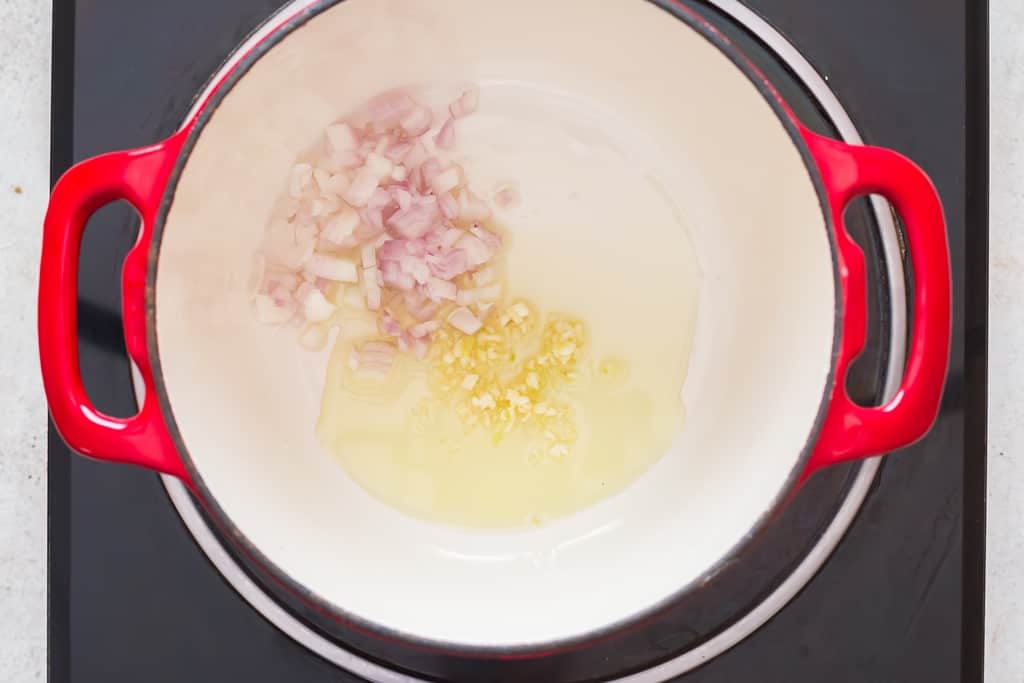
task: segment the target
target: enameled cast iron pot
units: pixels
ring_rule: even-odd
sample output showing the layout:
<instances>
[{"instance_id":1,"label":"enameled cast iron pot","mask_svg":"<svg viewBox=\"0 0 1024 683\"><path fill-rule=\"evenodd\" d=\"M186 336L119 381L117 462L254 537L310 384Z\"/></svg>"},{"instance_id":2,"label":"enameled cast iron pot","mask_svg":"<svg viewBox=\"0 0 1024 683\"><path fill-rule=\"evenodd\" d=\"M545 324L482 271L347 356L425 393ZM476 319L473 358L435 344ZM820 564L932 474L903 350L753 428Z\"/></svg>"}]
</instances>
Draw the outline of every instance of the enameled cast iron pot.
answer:
<instances>
[{"instance_id":1,"label":"enameled cast iron pot","mask_svg":"<svg viewBox=\"0 0 1024 683\"><path fill-rule=\"evenodd\" d=\"M215 77L216 85L174 136L154 146L96 157L74 167L57 183L46 218L40 287L39 328L43 375L53 419L72 449L91 457L136 465L180 477L274 589L307 606L308 618L344 625L366 641L402 642L423 650L505 657L570 648L638 623L738 561L810 474L833 463L891 452L922 437L936 418L947 367L950 336L950 268L943 213L933 185L918 167L893 151L848 145L808 132L745 56L692 10L668 0L529 0L513 3L472 0L323 0L304 4L263 30L242 58ZM248 266L286 169L318 130L371 95L391 86L465 78L483 84L535 83L539 90L565 92L653 133L683 179L664 189L691 213L692 238L703 275L693 355L684 393L688 408L683 437L663 459L624 492L586 511L536 530L498 534L472 533L407 519L368 496L318 446L311 428L319 397L306 374L288 366L295 347L252 322L245 294ZM138 415L127 419L105 416L91 406L80 379L76 341L77 254L89 215L117 198L129 201L143 217L140 239L123 264L123 312L128 351L144 377L145 397ZM848 398L843 381L866 336L865 258L843 229L843 211L851 199L870 192L887 196L903 220L914 277L912 343L901 389L883 407L859 407Z\"/></svg>"}]
</instances>

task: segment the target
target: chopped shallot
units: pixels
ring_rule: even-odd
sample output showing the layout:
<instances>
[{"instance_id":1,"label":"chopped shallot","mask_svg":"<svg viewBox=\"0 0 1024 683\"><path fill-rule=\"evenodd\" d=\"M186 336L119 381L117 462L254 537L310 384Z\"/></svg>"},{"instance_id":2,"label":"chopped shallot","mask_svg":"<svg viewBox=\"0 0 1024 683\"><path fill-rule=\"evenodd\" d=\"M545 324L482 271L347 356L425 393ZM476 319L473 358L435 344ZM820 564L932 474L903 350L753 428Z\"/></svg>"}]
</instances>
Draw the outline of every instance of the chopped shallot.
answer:
<instances>
[{"instance_id":1,"label":"chopped shallot","mask_svg":"<svg viewBox=\"0 0 1024 683\"><path fill-rule=\"evenodd\" d=\"M455 118L449 117L442 126L434 139L435 145L440 149L449 149L455 146Z\"/></svg>"},{"instance_id":2,"label":"chopped shallot","mask_svg":"<svg viewBox=\"0 0 1024 683\"><path fill-rule=\"evenodd\" d=\"M501 247L503 242L500 236L494 233L477 226L475 226L469 231L483 242L487 247L493 251L498 251Z\"/></svg>"},{"instance_id":3,"label":"chopped shallot","mask_svg":"<svg viewBox=\"0 0 1024 683\"><path fill-rule=\"evenodd\" d=\"M278 304L271 296L265 295L257 295L254 299L254 304L257 320L263 324L272 325L281 325L288 322L294 316L295 312L294 304L290 303Z\"/></svg>"},{"instance_id":4,"label":"chopped shallot","mask_svg":"<svg viewBox=\"0 0 1024 683\"><path fill-rule=\"evenodd\" d=\"M459 211L459 207L457 199L450 193L443 193L439 195L438 202L441 213L446 220L451 221L458 217Z\"/></svg>"},{"instance_id":5,"label":"chopped shallot","mask_svg":"<svg viewBox=\"0 0 1024 683\"><path fill-rule=\"evenodd\" d=\"M459 169L454 166L434 176L430 182L430 186L436 196L439 197L457 188L460 184L460 176Z\"/></svg>"},{"instance_id":6,"label":"chopped shallot","mask_svg":"<svg viewBox=\"0 0 1024 683\"><path fill-rule=\"evenodd\" d=\"M415 338L424 338L437 331L440 327L440 323L435 320L430 320L414 326L409 329L409 334Z\"/></svg>"},{"instance_id":7,"label":"chopped shallot","mask_svg":"<svg viewBox=\"0 0 1024 683\"><path fill-rule=\"evenodd\" d=\"M416 105L408 93L400 90L394 90L382 94L372 99L368 104L369 117L378 129L384 130L392 127L402 120Z\"/></svg>"},{"instance_id":8,"label":"chopped shallot","mask_svg":"<svg viewBox=\"0 0 1024 683\"><path fill-rule=\"evenodd\" d=\"M356 264L352 260L321 254L315 254L309 265L309 271L316 276L332 281L354 283L358 281Z\"/></svg>"},{"instance_id":9,"label":"chopped shallot","mask_svg":"<svg viewBox=\"0 0 1024 683\"><path fill-rule=\"evenodd\" d=\"M424 359L443 320L467 335L477 333L502 292L493 261L503 245L499 236L480 225L491 216L491 205L469 190L463 169L444 151L454 148L456 121L473 114L480 105L476 87L467 89L450 104L442 122L430 108L416 101L408 90L396 89L376 97L351 118L327 126L320 157L288 168L287 190L276 206L263 245L255 258L248 288L257 320L268 325L290 324L299 329L299 345L314 352L326 347L329 329L342 323L349 311L371 310L379 332L391 342L367 340L353 348L350 359L353 371L382 375L390 372L399 350ZM519 197L508 187L495 193L495 205L504 206Z\"/></svg>"},{"instance_id":10,"label":"chopped shallot","mask_svg":"<svg viewBox=\"0 0 1024 683\"><path fill-rule=\"evenodd\" d=\"M366 307L371 311L375 311L379 310L382 302L382 296L381 287L378 278L379 270L375 267L370 269L365 270L361 282L366 303Z\"/></svg>"},{"instance_id":11,"label":"chopped shallot","mask_svg":"<svg viewBox=\"0 0 1024 683\"><path fill-rule=\"evenodd\" d=\"M481 329L482 325L481 321L475 316L471 310L465 307L459 307L452 311L448 316L447 321L451 326L468 335L472 335Z\"/></svg>"},{"instance_id":12,"label":"chopped shallot","mask_svg":"<svg viewBox=\"0 0 1024 683\"><path fill-rule=\"evenodd\" d=\"M380 181L378 176L364 168L357 174L352 182L343 194L343 199L349 204L355 207L363 207L367 205L378 187Z\"/></svg>"},{"instance_id":13,"label":"chopped shallot","mask_svg":"<svg viewBox=\"0 0 1024 683\"><path fill-rule=\"evenodd\" d=\"M417 106L411 111L405 115L401 121L400 125L405 134L413 138L421 136L431 128L433 122L433 118L430 109L424 106Z\"/></svg>"},{"instance_id":14,"label":"chopped shallot","mask_svg":"<svg viewBox=\"0 0 1024 683\"><path fill-rule=\"evenodd\" d=\"M467 191L460 194L459 199L459 216L461 220L472 222L486 220L491 217L491 210L486 202L471 192Z\"/></svg>"},{"instance_id":15,"label":"chopped shallot","mask_svg":"<svg viewBox=\"0 0 1024 683\"><path fill-rule=\"evenodd\" d=\"M321 232L321 238L337 245L343 244L346 239L353 235L360 222L360 218L357 212L350 207L344 207L336 216L328 221Z\"/></svg>"},{"instance_id":16,"label":"chopped shallot","mask_svg":"<svg viewBox=\"0 0 1024 683\"><path fill-rule=\"evenodd\" d=\"M451 280L469 270L469 262L466 252L462 249L454 249L443 255L427 255L426 262L434 276L444 280Z\"/></svg>"},{"instance_id":17,"label":"chopped shallot","mask_svg":"<svg viewBox=\"0 0 1024 683\"><path fill-rule=\"evenodd\" d=\"M425 285L424 292L432 301L443 301L443 300L456 301L458 290L455 283L435 277L431 277Z\"/></svg>"},{"instance_id":18,"label":"chopped shallot","mask_svg":"<svg viewBox=\"0 0 1024 683\"><path fill-rule=\"evenodd\" d=\"M400 209L387 221L387 225L395 234L408 239L416 239L427 233L441 217L435 197L419 197L405 209Z\"/></svg>"},{"instance_id":19,"label":"chopped shallot","mask_svg":"<svg viewBox=\"0 0 1024 683\"><path fill-rule=\"evenodd\" d=\"M296 299L302 304L306 320L313 322L322 322L330 319L335 310L334 304L328 301L320 289L309 283L304 283L299 289L296 294Z\"/></svg>"},{"instance_id":20,"label":"chopped shallot","mask_svg":"<svg viewBox=\"0 0 1024 683\"><path fill-rule=\"evenodd\" d=\"M474 87L465 91L463 94L450 105L449 110L452 117L456 119L468 116L476 112L479 106L479 90Z\"/></svg>"},{"instance_id":21,"label":"chopped shallot","mask_svg":"<svg viewBox=\"0 0 1024 683\"><path fill-rule=\"evenodd\" d=\"M389 314L387 313L378 318L378 326L381 333L388 336L399 337L403 334L403 330L401 324Z\"/></svg>"},{"instance_id":22,"label":"chopped shallot","mask_svg":"<svg viewBox=\"0 0 1024 683\"><path fill-rule=\"evenodd\" d=\"M413 353L417 360L423 360L428 356L430 345L428 338L412 337L405 340L410 351Z\"/></svg>"},{"instance_id":23,"label":"chopped shallot","mask_svg":"<svg viewBox=\"0 0 1024 683\"><path fill-rule=\"evenodd\" d=\"M455 246L465 252L470 267L474 268L482 265L488 262L492 256L492 250L478 237L471 234L464 233L457 242Z\"/></svg>"},{"instance_id":24,"label":"chopped shallot","mask_svg":"<svg viewBox=\"0 0 1024 683\"><path fill-rule=\"evenodd\" d=\"M346 123L340 123L329 126L326 130L329 145L334 152L345 152L357 149L359 145L359 139L356 133L352 127Z\"/></svg>"},{"instance_id":25,"label":"chopped shallot","mask_svg":"<svg viewBox=\"0 0 1024 683\"><path fill-rule=\"evenodd\" d=\"M488 285L494 282L497 278L497 273L494 267L493 266L485 268L479 270L473 274L473 282L479 287Z\"/></svg>"}]
</instances>

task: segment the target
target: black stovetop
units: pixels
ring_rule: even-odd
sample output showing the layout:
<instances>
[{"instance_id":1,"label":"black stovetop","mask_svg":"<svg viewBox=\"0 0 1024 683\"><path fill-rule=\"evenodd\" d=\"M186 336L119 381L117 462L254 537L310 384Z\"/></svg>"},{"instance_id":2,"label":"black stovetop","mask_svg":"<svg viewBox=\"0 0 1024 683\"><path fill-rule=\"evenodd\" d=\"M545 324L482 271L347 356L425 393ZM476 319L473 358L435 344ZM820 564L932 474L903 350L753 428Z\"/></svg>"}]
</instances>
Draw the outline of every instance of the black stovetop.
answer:
<instances>
[{"instance_id":1,"label":"black stovetop","mask_svg":"<svg viewBox=\"0 0 1024 683\"><path fill-rule=\"evenodd\" d=\"M981 680L983 639L987 211L987 3L974 0L747 0L750 5L788 36L828 79L868 142L892 147L916 159L934 179L946 207L953 261L955 318L950 378L939 422L927 440L887 462L849 534L819 574L779 615L740 645L680 680L690 683L946 683ZM50 679L51 683L309 682L358 680L303 649L253 611L216 572L189 536L155 474L74 458L50 427ZM179 0L165 3L130 0L56 0L54 10L53 177L76 161L101 152L149 144L171 133L186 114L193 97L232 49L285 0ZM79 325L83 378L98 408L127 416L135 409L119 318L119 264L132 244L137 226L130 210L120 204L104 209L91 220L82 252Z\"/></svg>"}]
</instances>

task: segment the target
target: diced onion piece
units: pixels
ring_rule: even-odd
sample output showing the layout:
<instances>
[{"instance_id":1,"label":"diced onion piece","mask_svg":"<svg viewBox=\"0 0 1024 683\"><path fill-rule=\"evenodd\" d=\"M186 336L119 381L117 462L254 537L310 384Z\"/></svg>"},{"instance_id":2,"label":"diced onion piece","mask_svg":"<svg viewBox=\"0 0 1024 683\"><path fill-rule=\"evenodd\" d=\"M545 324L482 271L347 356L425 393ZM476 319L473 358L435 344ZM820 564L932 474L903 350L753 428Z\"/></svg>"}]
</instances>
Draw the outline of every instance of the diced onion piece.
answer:
<instances>
[{"instance_id":1,"label":"diced onion piece","mask_svg":"<svg viewBox=\"0 0 1024 683\"><path fill-rule=\"evenodd\" d=\"M402 187L392 187L391 192L393 199L397 203L400 210L404 210L411 206L413 199L412 195L409 191Z\"/></svg>"},{"instance_id":2,"label":"diced onion piece","mask_svg":"<svg viewBox=\"0 0 1024 683\"><path fill-rule=\"evenodd\" d=\"M296 296L298 300L303 306L303 310L306 320L313 323L326 321L334 314L335 308L333 304L327 300L322 291L311 284L308 283L301 286Z\"/></svg>"},{"instance_id":3,"label":"diced onion piece","mask_svg":"<svg viewBox=\"0 0 1024 683\"><path fill-rule=\"evenodd\" d=\"M363 244L360 250L362 268L367 269L375 267L377 263L377 246L373 243Z\"/></svg>"},{"instance_id":4,"label":"diced onion piece","mask_svg":"<svg viewBox=\"0 0 1024 683\"><path fill-rule=\"evenodd\" d=\"M498 300L501 295L501 285L497 283L488 286L474 289L466 289L458 291L457 303L463 306L467 306L483 302L492 302Z\"/></svg>"},{"instance_id":5,"label":"diced onion piece","mask_svg":"<svg viewBox=\"0 0 1024 683\"><path fill-rule=\"evenodd\" d=\"M377 267L364 270L361 280L361 284L366 303L366 308L372 311L379 310L382 302L382 294L378 276L379 272Z\"/></svg>"},{"instance_id":6,"label":"diced onion piece","mask_svg":"<svg viewBox=\"0 0 1024 683\"><path fill-rule=\"evenodd\" d=\"M442 126L434 139L435 145L440 149L449 149L455 146L455 118L449 117Z\"/></svg>"},{"instance_id":7,"label":"diced onion piece","mask_svg":"<svg viewBox=\"0 0 1024 683\"><path fill-rule=\"evenodd\" d=\"M403 131L410 137L419 137L428 131L431 127L433 123L433 117L430 109L421 105L417 105L401 119L400 126Z\"/></svg>"},{"instance_id":8,"label":"diced onion piece","mask_svg":"<svg viewBox=\"0 0 1024 683\"><path fill-rule=\"evenodd\" d=\"M438 314L442 307L441 301L434 301L426 298L421 302L414 305L406 302L407 311L417 322L424 322L432 320Z\"/></svg>"},{"instance_id":9,"label":"diced onion piece","mask_svg":"<svg viewBox=\"0 0 1024 683\"><path fill-rule=\"evenodd\" d=\"M322 254L314 254L307 269L315 275L331 281L355 283L358 279L356 264L350 260Z\"/></svg>"},{"instance_id":10,"label":"diced onion piece","mask_svg":"<svg viewBox=\"0 0 1024 683\"><path fill-rule=\"evenodd\" d=\"M294 316L295 310L294 303L290 302L278 305L271 296L262 294L256 296L253 300L256 318L260 323L268 325L281 325L288 322Z\"/></svg>"},{"instance_id":11,"label":"diced onion piece","mask_svg":"<svg viewBox=\"0 0 1024 683\"><path fill-rule=\"evenodd\" d=\"M405 159L414 148L416 142L409 140L403 140L391 143L383 152L385 157L395 164L403 163Z\"/></svg>"},{"instance_id":12,"label":"diced onion piece","mask_svg":"<svg viewBox=\"0 0 1024 683\"><path fill-rule=\"evenodd\" d=\"M408 93L398 90L393 90L382 94L372 99L367 106L367 110L372 121L376 124L377 130L384 130L392 128L408 114L416 105Z\"/></svg>"},{"instance_id":13,"label":"diced onion piece","mask_svg":"<svg viewBox=\"0 0 1024 683\"><path fill-rule=\"evenodd\" d=\"M320 324L310 324L305 327L300 334L299 339L300 345L307 350L314 352L323 350L326 345L328 336L328 330L327 326Z\"/></svg>"},{"instance_id":14,"label":"diced onion piece","mask_svg":"<svg viewBox=\"0 0 1024 683\"><path fill-rule=\"evenodd\" d=\"M329 158L329 162L333 171L338 172L354 169L363 165L364 161L364 156L355 150L332 153Z\"/></svg>"},{"instance_id":15,"label":"diced onion piece","mask_svg":"<svg viewBox=\"0 0 1024 683\"><path fill-rule=\"evenodd\" d=\"M291 198L296 199L301 198L306 190L312 185L313 179L313 169L311 165L306 163L299 163L292 168L289 177L289 194Z\"/></svg>"},{"instance_id":16,"label":"diced onion piece","mask_svg":"<svg viewBox=\"0 0 1024 683\"><path fill-rule=\"evenodd\" d=\"M436 176L442 172L442 168L440 160L435 157L430 157L423 162L419 167L420 181L424 187L429 187Z\"/></svg>"},{"instance_id":17,"label":"diced onion piece","mask_svg":"<svg viewBox=\"0 0 1024 683\"><path fill-rule=\"evenodd\" d=\"M466 252L461 249L454 249L442 255L427 255L426 262L434 276L446 280L453 280L453 279L469 270L469 261Z\"/></svg>"},{"instance_id":18,"label":"diced onion piece","mask_svg":"<svg viewBox=\"0 0 1024 683\"><path fill-rule=\"evenodd\" d=\"M413 277L417 284L425 284L431 276L431 269L428 264L425 256L421 256L412 254L406 254L399 262L402 271Z\"/></svg>"},{"instance_id":19,"label":"diced onion piece","mask_svg":"<svg viewBox=\"0 0 1024 683\"><path fill-rule=\"evenodd\" d=\"M443 249L449 249L459 242L459 241L466 233L463 231L456 228L450 228L442 236L440 241Z\"/></svg>"},{"instance_id":20,"label":"diced onion piece","mask_svg":"<svg viewBox=\"0 0 1024 683\"><path fill-rule=\"evenodd\" d=\"M384 232L384 227L383 214L381 209L371 209L367 207L359 211L360 219L360 223L354 234L358 241L362 242L376 238Z\"/></svg>"},{"instance_id":21,"label":"diced onion piece","mask_svg":"<svg viewBox=\"0 0 1024 683\"><path fill-rule=\"evenodd\" d=\"M490 208L486 201L483 200L467 189L459 195L459 206L460 210L459 215L460 219L468 222L481 221L490 218L492 213Z\"/></svg>"},{"instance_id":22,"label":"diced onion piece","mask_svg":"<svg viewBox=\"0 0 1024 683\"><path fill-rule=\"evenodd\" d=\"M446 220L451 221L457 218L459 213L459 208L457 199L449 192L439 195L438 202L441 213Z\"/></svg>"},{"instance_id":23,"label":"diced onion piece","mask_svg":"<svg viewBox=\"0 0 1024 683\"><path fill-rule=\"evenodd\" d=\"M351 184L347 187L342 197L346 202L354 207L365 207L372 197L379 185L379 177L372 172L364 168L358 172Z\"/></svg>"},{"instance_id":24,"label":"diced onion piece","mask_svg":"<svg viewBox=\"0 0 1024 683\"><path fill-rule=\"evenodd\" d=\"M454 166L446 170L435 175L430 182L430 186L436 196L440 197L450 192L459 186L461 181L459 169Z\"/></svg>"},{"instance_id":25,"label":"diced onion piece","mask_svg":"<svg viewBox=\"0 0 1024 683\"><path fill-rule=\"evenodd\" d=\"M394 337L399 337L403 334L403 330L401 324L389 314L385 313L378 318L378 327L381 334Z\"/></svg>"},{"instance_id":26,"label":"diced onion piece","mask_svg":"<svg viewBox=\"0 0 1024 683\"><path fill-rule=\"evenodd\" d=\"M474 268L488 262L492 256L492 252L488 247L481 239L474 235L464 233L456 243L456 247L465 251L468 263L471 268Z\"/></svg>"},{"instance_id":27,"label":"diced onion piece","mask_svg":"<svg viewBox=\"0 0 1024 683\"><path fill-rule=\"evenodd\" d=\"M377 255L380 260L388 260L397 261L408 252L408 241L401 239L388 239L382 243L378 250Z\"/></svg>"},{"instance_id":28,"label":"diced onion piece","mask_svg":"<svg viewBox=\"0 0 1024 683\"><path fill-rule=\"evenodd\" d=\"M271 271L264 274L263 292L269 293L276 288L282 288L289 293L297 288L300 283L300 277L292 272Z\"/></svg>"},{"instance_id":29,"label":"diced onion piece","mask_svg":"<svg viewBox=\"0 0 1024 683\"><path fill-rule=\"evenodd\" d=\"M329 182L332 175L330 171L318 167L313 169L313 176L321 195L327 194L325 187Z\"/></svg>"},{"instance_id":30,"label":"diced onion piece","mask_svg":"<svg viewBox=\"0 0 1024 683\"><path fill-rule=\"evenodd\" d=\"M501 237L495 233L489 231L477 226L473 226L470 230L471 233L482 241L483 241L486 246L493 251L497 251L501 248L503 241Z\"/></svg>"},{"instance_id":31,"label":"diced onion piece","mask_svg":"<svg viewBox=\"0 0 1024 683\"><path fill-rule=\"evenodd\" d=\"M437 202L435 197L419 197L409 206L394 213L387 222L387 226L400 236L410 239L416 239L426 234L440 218Z\"/></svg>"},{"instance_id":32,"label":"diced onion piece","mask_svg":"<svg viewBox=\"0 0 1024 683\"><path fill-rule=\"evenodd\" d=\"M326 186L322 187L322 191L330 195L341 197L349 186L350 182L348 176L343 173L337 173L331 175L330 179L326 182Z\"/></svg>"},{"instance_id":33,"label":"diced onion piece","mask_svg":"<svg viewBox=\"0 0 1024 683\"><path fill-rule=\"evenodd\" d=\"M475 316L471 310L465 307L460 307L453 310L448 316L447 321L451 326L468 335L473 335L481 329L482 325L481 321Z\"/></svg>"},{"instance_id":34,"label":"diced onion piece","mask_svg":"<svg viewBox=\"0 0 1024 683\"><path fill-rule=\"evenodd\" d=\"M428 157L428 153L423 143L419 140L413 141L411 149L405 154L401 161L410 171L424 163Z\"/></svg>"},{"instance_id":35,"label":"diced onion piece","mask_svg":"<svg viewBox=\"0 0 1024 683\"><path fill-rule=\"evenodd\" d=\"M383 261L381 264L381 273L384 286L392 287L402 291L410 291L415 288L416 282L413 276L403 270L398 261Z\"/></svg>"},{"instance_id":36,"label":"diced onion piece","mask_svg":"<svg viewBox=\"0 0 1024 683\"><path fill-rule=\"evenodd\" d=\"M328 221L321 232L321 238L336 245L342 245L348 237L353 235L360 222L360 218L357 212L350 207L345 206L337 215Z\"/></svg>"},{"instance_id":37,"label":"diced onion piece","mask_svg":"<svg viewBox=\"0 0 1024 683\"><path fill-rule=\"evenodd\" d=\"M424 360L428 355L430 347L430 341L426 338L422 338L410 337L407 342L409 348L417 359L418 360Z\"/></svg>"},{"instance_id":38,"label":"diced onion piece","mask_svg":"<svg viewBox=\"0 0 1024 683\"><path fill-rule=\"evenodd\" d=\"M377 178L378 182L390 176L394 164L386 157L380 154L372 153L367 156L363 170L372 174Z\"/></svg>"},{"instance_id":39,"label":"diced onion piece","mask_svg":"<svg viewBox=\"0 0 1024 683\"><path fill-rule=\"evenodd\" d=\"M479 287L488 285L494 282L497 278L497 270L492 266L479 270L473 274L473 282Z\"/></svg>"},{"instance_id":40,"label":"diced onion piece","mask_svg":"<svg viewBox=\"0 0 1024 683\"><path fill-rule=\"evenodd\" d=\"M382 187L378 187L375 191L367 205L366 209L383 209L392 204L394 200L390 191Z\"/></svg>"},{"instance_id":41,"label":"diced onion piece","mask_svg":"<svg viewBox=\"0 0 1024 683\"><path fill-rule=\"evenodd\" d=\"M342 208L341 201L334 197L321 196L311 202L310 207L310 212L313 218L317 218L321 219L337 212Z\"/></svg>"},{"instance_id":42,"label":"diced onion piece","mask_svg":"<svg viewBox=\"0 0 1024 683\"><path fill-rule=\"evenodd\" d=\"M433 277L428 280L424 287L424 293L434 302L445 300L454 301L457 299L458 290L456 285L452 282Z\"/></svg>"},{"instance_id":43,"label":"diced onion piece","mask_svg":"<svg viewBox=\"0 0 1024 683\"><path fill-rule=\"evenodd\" d=\"M409 329L409 334L414 338L424 338L437 331L440 326L440 322L433 320L429 320L416 325Z\"/></svg>"},{"instance_id":44,"label":"diced onion piece","mask_svg":"<svg viewBox=\"0 0 1024 683\"><path fill-rule=\"evenodd\" d=\"M476 112L479 107L479 90L475 87L467 90L449 106L449 110L452 117L456 119L468 116Z\"/></svg>"},{"instance_id":45,"label":"diced onion piece","mask_svg":"<svg viewBox=\"0 0 1024 683\"><path fill-rule=\"evenodd\" d=\"M348 123L340 123L329 126L326 130L328 144L331 150L335 152L341 152L356 150L360 144L358 136L353 128Z\"/></svg>"}]
</instances>

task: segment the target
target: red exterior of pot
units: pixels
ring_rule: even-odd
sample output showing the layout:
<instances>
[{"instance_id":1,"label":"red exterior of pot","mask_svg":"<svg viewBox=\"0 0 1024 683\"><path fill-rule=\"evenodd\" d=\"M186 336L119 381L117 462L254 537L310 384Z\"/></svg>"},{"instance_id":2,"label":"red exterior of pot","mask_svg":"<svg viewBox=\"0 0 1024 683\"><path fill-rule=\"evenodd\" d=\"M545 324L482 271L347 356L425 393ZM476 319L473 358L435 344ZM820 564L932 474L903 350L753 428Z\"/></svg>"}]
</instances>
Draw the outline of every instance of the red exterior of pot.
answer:
<instances>
[{"instance_id":1,"label":"red exterior of pot","mask_svg":"<svg viewBox=\"0 0 1024 683\"><path fill-rule=\"evenodd\" d=\"M800 129L824 185L835 231L841 298L841 339L824 421L803 475L804 479L821 467L846 460L875 456L909 445L925 435L937 416L947 372L951 332L951 292L949 253L942 208L934 187L922 170L898 153L873 147L853 146L817 135L803 128L765 79L765 83ZM146 272L155 223L166 194L168 180L196 118L191 119L177 134L158 145L96 157L71 168L55 187L45 221L39 295L39 336L43 379L53 419L58 431L74 450L94 458L139 465L193 483L160 412L147 345ZM78 366L77 315L78 252L88 217L102 206L121 198L132 204L143 218L139 241L126 258L123 274L123 317L128 352L141 371L147 396L137 416L125 419L106 416L93 407L84 390ZM844 387L848 368L864 346L866 330L866 279L863 253L843 229L843 212L850 201L866 193L883 194L894 204L904 223L915 278L912 339L905 376L897 393L882 407L866 408L852 403ZM716 29L681 4L676 6L718 36ZM282 17L281 27L293 18Z\"/></svg>"}]
</instances>

